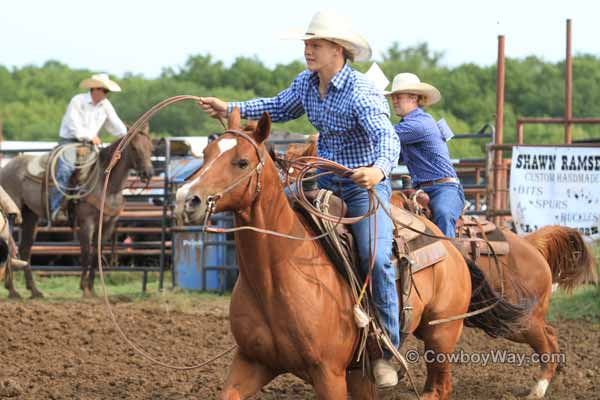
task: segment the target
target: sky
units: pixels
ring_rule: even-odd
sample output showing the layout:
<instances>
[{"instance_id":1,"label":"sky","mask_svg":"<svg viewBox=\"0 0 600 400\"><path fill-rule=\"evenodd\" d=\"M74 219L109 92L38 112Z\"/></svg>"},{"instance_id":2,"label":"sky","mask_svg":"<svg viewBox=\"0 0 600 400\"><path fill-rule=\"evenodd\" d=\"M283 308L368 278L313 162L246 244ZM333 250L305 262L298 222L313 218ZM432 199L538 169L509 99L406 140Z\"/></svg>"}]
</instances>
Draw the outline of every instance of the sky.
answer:
<instances>
[{"instance_id":1,"label":"sky","mask_svg":"<svg viewBox=\"0 0 600 400\"><path fill-rule=\"evenodd\" d=\"M585 53L600 56L600 2L588 0L529 0L437 0L405 1L303 0L299 1L227 0L215 1L185 0L105 0L97 2L62 0L0 0L0 65L15 67L31 64L41 65L48 60L57 60L75 68L83 68L120 76L128 72L154 79L165 67L177 68L183 66L190 55L209 54L228 65L239 56L256 56L270 67L302 58L303 46L301 41L281 40L281 36L291 28L305 28L314 14L325 7L351 18L355 30L370 42L376 60L396 41L403 47L427 42L432 50L443 52L442 63L451 67L470 62L482 65L490 65L496 63L498 34L506 35L505 53L507 57L523 58L532 54L552 63L565 58L566 18L572 18L572 54Z\"/></svg>"}]
</instances>

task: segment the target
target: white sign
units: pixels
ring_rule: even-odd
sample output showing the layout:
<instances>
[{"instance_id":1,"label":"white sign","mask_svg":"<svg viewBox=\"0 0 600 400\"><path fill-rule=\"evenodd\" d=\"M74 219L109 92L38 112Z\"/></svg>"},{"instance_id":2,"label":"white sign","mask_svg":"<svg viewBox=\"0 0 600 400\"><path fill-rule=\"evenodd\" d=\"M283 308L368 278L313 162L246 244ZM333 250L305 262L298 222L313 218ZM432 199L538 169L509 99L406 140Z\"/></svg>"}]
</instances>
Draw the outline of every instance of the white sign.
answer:
<instances>
[{"instance_id":1,"label":"white sign","mask_svg":"<svg viewBox=\"0 0 600 400\"><path fill-rule=\"evenodd\" d=\"M555 224L575 228L592 240L600 239L600 148L564 147L513 147L510 181L510 200L512 217L519 234L531 232L543 226Z\"/></svg>"},{"instance_id":2,"label":"white sign","mask_svg":"<svg viewBox=\"0 0 600 400\"><path fill-rule=\"evenodd\" d=\"M378 90L383 91L389 85L389 81L377 63L373 63L369 70L364 74L375 86Z\"/></svg>"}]
</instances>

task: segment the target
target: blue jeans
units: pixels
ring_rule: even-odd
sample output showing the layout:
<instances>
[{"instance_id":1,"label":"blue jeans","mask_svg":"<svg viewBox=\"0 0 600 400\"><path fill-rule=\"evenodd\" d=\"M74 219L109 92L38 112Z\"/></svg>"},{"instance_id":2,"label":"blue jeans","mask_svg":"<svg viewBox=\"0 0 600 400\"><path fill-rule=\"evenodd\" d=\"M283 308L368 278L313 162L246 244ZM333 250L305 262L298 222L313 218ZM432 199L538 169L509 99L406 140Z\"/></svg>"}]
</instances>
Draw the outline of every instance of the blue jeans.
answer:
<instances>
[{"instance_id":1,"label":"blue jeans","mask_svg":"<svg viewBox=\"0 0 600 400\"><path fill-rule=\"evenodd\" d=\"M398 295L395 280L395 271L390 259L392 254L393 232L393 224L383 209L379 208L377 214L377 224L378 232L374 232L374 220L373 216L351 226L359 254L360 267L365 276L368 272L371 251L375 244L373 237L376 237L376 254L372 277L373 301L379 314L380 319L396 349L400 344L399 329L399 316ZM351 179L328 175L319 178L319 187L330 190L343 199L348 208L346 217L354 217L366 214L369 207L369 198L367 190L356 185ZM375 189L382 202L382 206L389 209L391 193L390 179L385 180L376 185ZM384 351L384 357L391 358L391 353Z\"/></svg>"},{"instance_id":2,"label":"blue jeans","mask_svg":"<svg viewBox=\"0 0 600 400\"><path fill-rule=\"evenodd\" d=\"M456 222L462 213L465 202L463 189L460 184L450 182L424 187L423 190L430 196L430 202L429 204L433 214L433 221L447 237L454 238Z\"/></svg>"},{"instance_id":3,"label":"blue jeans","mask_svg":"<svg viewBox=\"0 0 600 400\"><path fill-rule=\"evenodd\" d=\"M75 164L76 158L76 151L73 147L72 151L67 151L57 160L56 173L56 179L64 192L68 187L70 178L76 168ZM50 212L52 213L61 206L64 196L57 188L53 186L50 191ZM62 141L59 144L71 143L66 141ZM69 161L67 162L63 161L63 157Z\"/></svg>"}]
</instances>

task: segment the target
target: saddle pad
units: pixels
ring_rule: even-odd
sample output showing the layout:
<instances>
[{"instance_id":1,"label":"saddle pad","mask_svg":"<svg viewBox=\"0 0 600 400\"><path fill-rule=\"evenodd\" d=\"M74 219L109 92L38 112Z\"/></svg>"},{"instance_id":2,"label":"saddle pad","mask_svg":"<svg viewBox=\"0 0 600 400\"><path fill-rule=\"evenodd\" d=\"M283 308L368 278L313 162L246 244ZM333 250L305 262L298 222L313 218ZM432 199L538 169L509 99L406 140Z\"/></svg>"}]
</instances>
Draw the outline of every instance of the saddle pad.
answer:
<instances>
[{"instance_id":1,"label":"saddle pad","mask_svg":"<svg viewBox=\"0 0 600 400\"><path fill-rule=\"evenodd\" d=\"M27 164L26 169L27 174L31 177L34 178L42 179L44 176L48 162L49 157L50 153L45 153L32 157Z\"/></svg>"},{"instance_id":2,"label":"saddle pad","mask_svg":"<svg viewBox=\"0 0 600 400\"><path fill-rule=\"evenodd\" d=\"M421 248L411 252L407 257L413 261L411 265L411 271L413 274L437 263L445 259L448 254L446 249L441 241L435 241ZM406 262L400 262L405 259L399 259L395 253L390 261L394 267L396 275L396 280L399 280L402 275L400 269L406 267Z\"/></svg>"},{"instance_id":3,"label":"saddle pad","mask_svg":"<svg viewBox=\"0 0 600 400\"><path fill-rule=\"evenodd\" d=\"M404 263L398 262L407 258L412 261L411 268L413 273L430 266L445 259L448 254L442 240L434 237L426 236L435 234L428 228L423 228L422 232L426 233L427 235L418 234L412 241L406 241L401 237L395 237L393 245L393 252L392 263L395 267L397 273L396 277L399 277L399 269Z\"/></svg>"}]
</instances>

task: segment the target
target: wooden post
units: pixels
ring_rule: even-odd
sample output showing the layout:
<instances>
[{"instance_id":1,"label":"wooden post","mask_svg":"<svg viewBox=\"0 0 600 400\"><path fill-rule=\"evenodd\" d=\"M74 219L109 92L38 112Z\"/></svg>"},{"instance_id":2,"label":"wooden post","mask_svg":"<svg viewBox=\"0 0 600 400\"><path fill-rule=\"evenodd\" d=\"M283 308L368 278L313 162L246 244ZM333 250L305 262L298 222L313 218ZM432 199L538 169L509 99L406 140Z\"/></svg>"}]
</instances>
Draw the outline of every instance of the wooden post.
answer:
<instances>
[{"instance_id":1,"label":"wooden post","mask_svg":"<svg viewBox=\"0 0 600 400\"><path fill-rule=\"evenodd\" d=\"M505 43L505 37L501 34L498 38L497 80L497 85L496 90L497 94L496 99L496 120L495 143L496 145L503 144L503 117L504 93L505 71L505 59L504 55ZM493 210L497 212L501 206L501 192L502 179L501 175L502 161L503 154L501 150L494 150L494 170ZM498 216L494 216L494 222L498 224L500 220Z\"/></svg>"},{"instance_id":2,"label":"wooden post","mask_svg":"<svg viewBox=\"0 0 600 400\"><path fill-rule=\"evenodd\" d=\"M565 135L564 140L565 144L572 144L572 121L571 123L572 115L572 68L571 45L571 20L567 18L566 41L566 51L565 74Z\"/></svg>"}]
</instances>

